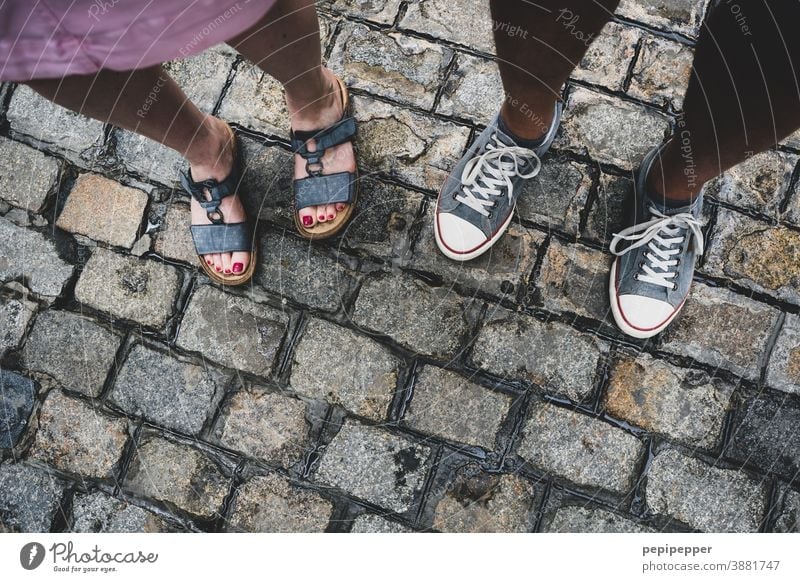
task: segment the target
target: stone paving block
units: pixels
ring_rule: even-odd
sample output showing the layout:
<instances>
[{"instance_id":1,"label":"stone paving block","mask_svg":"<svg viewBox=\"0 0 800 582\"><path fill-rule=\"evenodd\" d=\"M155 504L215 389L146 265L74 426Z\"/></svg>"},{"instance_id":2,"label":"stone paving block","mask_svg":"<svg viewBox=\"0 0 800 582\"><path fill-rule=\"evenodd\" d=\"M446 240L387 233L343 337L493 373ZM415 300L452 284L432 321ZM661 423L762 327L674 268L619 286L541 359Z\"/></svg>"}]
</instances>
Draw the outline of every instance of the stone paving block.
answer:
<instances>
[{"instance_id":1,"label":"stone paving block","mask_svg":"<svg viewBox=\"0 0 800 582\"><path fill-rule=\"evenodd\" d=\"M780 144L795 149L800 149L800 130L796 131L788 137L783 140Z\"/></svg>"},{"instance_id":2,"label":"stone paving block","mask_svg":"<svg viewBox=\"0 0 800 582\"><path fill-rule=\"evenodd\" d=\"M184 433L194 435L200 432L206 420L222 397L228 379L219 371L202 366L183 362L168 354L137 344L132 348L116 378L109 397L111 402L129 414L142 417L158 425Z\"/></svg>"},{"instance_id":3,"label":"stone paving block","mask_svg":"<svg viewBox=\"0 0 800 582\"><path fill-rule=\"evenodd\" d=\"M605 411L612 416L627 421L648 431L665 434L690 446L714 449L720 440L724 420L730 405L730 400L734 387L700 370L683 369L655 359L645 353L634 357L625 356L615 361L610 371L610 381L604 404Z\"/></svg>"},{"instance_id":4,"label":"stone paving block","mask_svg":"<svg viewBox=\"0 0 800 582\"><path fill-rule=\"evenodd\" d=\"M382 518L375 515L366 514L356 518L350 533L410 533L414 531L402 525Z\"/></svg>"},{"instance_id":5,"label":"stone paving block","mask_svg":"<svg viewBox=\"0 0 800 582\"><path fill-rule=\"evenodd\" d=\"M38 316L23 351L23 359L28 370L45 373L64 387L94 397L100 396L106 377L115 364L116 353L121 343L121 337L99 325L87 317L64 311L45 311Z\"/></svg>"},{"instance_id":6,"label":"stone paving block","mask_svg":"<svg viewBox=\"0 0 800 582\"><path fill-rule=\"evenodd\" d=\"M239 138L244 164L244 170L242 176L242 187L240 191L244 206L252 217L294 226L291 210L293 199L292 192L293 170L294 166L293 155L280 147L246 138Z\"/></svg>"},{"instance_id":7,"label":"stone paving block","mask_svg":"<svg viewBox=\"0 0 800 582\"><path fill-rule=\"evenodd\" d=\"M333 508L332 504L314 492L297 487L278 475L271 474L266 476L255 477L239 487L235 496L228 525L229 531L259 533L307 533L324 532L328 524Z\"/></svg>"},{"instance_id":8,"label":"stone paving block","mask_svg":"<svg viewBox=\"0 0 800 582\"><path fill-rule=\"evenodd\" d=\"M354 16L360 18L383 24L389 24L393 23L399 11L401 0L327 0L326 3L330 5L335 10L340 11L350 16Z\"/></svg>"},{"instance_id":9,"label":"stone paving block","mask_svg":"<svg viewBox=\"0 0 800 582\"><path fill-rule=\"evenodd\" d=\"M60 258L54 244L42 234L20 227L5 219L0 217L0 283L23 278L28 288L34 293L51 300L60 294L66 281L71 277L74 267Z\"/></svg>"},{"instance_id":10,"label":"stone paving block","mask_svg":"<svg viewBox=\"0 0 800 582\"><path fill-rule=\"evenodd\" d=\"M60 510L61 501L67 485L64 481L50 475L43 470L24 463L12 463L8 461L0 465L0 530L4 527L12 532L44 533L49 531L56 515Z\"/></svg>"},{"instance_id":11,"label":"stone paving block","mask_svg":"<svg viewBox=\"0 0 800 582\"><path fill-rule=\"evenodd\" d=\"M755 481L742 472L714 467L680 453L671 448L657 454L647 473L646 498L648 510L654 513L672 517L696 529L708 532L756 532L764 515L767 483Z\"/></svg>"},{"instance_id":12,"label":"stone paving block","mask_svg":"<svg viewBox=\"0 0 800 582\"><path fill-rule=\"evenodd\" d=\"M507 380L521 380L534 383L549 392L559 393L575 401L581 401L589 397L594 387L597 368L601 355L607 351L607 345L594 337L580 333L560 323L544 323L532 317L518 315L498 309L483 327L474 345L472 357L475 366Z\"/></svg>"},{"instance_id":13,"label":"stone paving block","mask_svg":"<svg viewBox=\"0 0 800 582\"><path fill-rule=\"evenodd\" d=\"M69 531L77 533L155 533L166 532L171 529L160 517L142 508L109 496L101 492L96 492L90 494L76 495L73 502L73 521Z\"/></svg>"},{"instance_id":14,"label":"stone paving block","mask_svg":"<svg viewBox=\"0 0 800 582\"><path fill-rule=\"evenodd\" d=\"M796 155L773 151L766 151L753 156L716 178L708 182L704 187L705 194L732 205L761 213L777 219L780 213L779 208L788 188L793 170L800 158Z\"/></svg>"},{"instance_id":15,"label":"stone paving block","mask_svg":"<svg viewBox=\"0 0 800 582\"><path fill-rule=\"evenodd\" d=\"M36 311L36 304L27 300L8 297L0 295L0 358L9 350L17 349L28 326Z\"/></svg>"},{"instance_id":16,"label":"stone paving block","mask_svg":"<svg viewBox=\"0 0 800 582\"><path fill-rule=\"evenodd\" d=\"M519 454L536 468L552 473L582 486L597 487L623 494L628 493L634 485L637 465L644 451L644 445L637 438L600 420L543 402L536 402L532 407L525 427L523 440L519 448Z\"/></svg>"},{"instance_id":17,"label":"stone paving block","mask_svg":"<svg viewBox=\"0 0 800 582\"><path fill-rule=\"evenodd\" d=\"M472 301L461 298L446 287L433 288L407 276L396 277L374 276L364 282L355 305L352 320L359 327L387 335L415 352L440 357L452 356L457 350L468 327L465 315Z\"/></svg>"},{"instance_id":18,"label":"stone paving block","mask_svg":"<svg viewBox=\"0 0 800 582\"><path fill-rule=\"evenodd\" d=\"M369 502L400 514L410 509L420 494L430 462L431 449L372 426L367 426L348 419L343 427L324 452L316 476L316 480L339 488Z\"/></svg>"},{"instance_id":19,"label":"stone paving block","mask_svg":"<svg viewBox=\"0 0 800 582\"><path fill-rule=\"evenodd\" d=\"M783 492L781 499L781 503L776 520L774 528L774 532L789 533L800 533L800 493L787 488Z\"/></svg>"},{"instance_id":20,"label":"stone paving block","mask_svg":"<svg viewBox=\"0 0 800 582\"><path fill-rule=\"evenodd\" d=\"M800 469L800 406L785 394L765 392L748 399L738 410L734 420L734 427L728 455L738 462L744 462L757 467L762 471L777 474L791 480L797 479Z\"/></svg>"},{"instance_id":21,"label":"stone paving block","mask_svg":"<svg viewBox=\"0 0 800 582\"><path fill-rule=\"evenodd\" d=\"M762 292L795 304L800 304L800 233L783 227L773 227L766 223L758 221L739 213L720 208L710 245L706 251L703 271L710 275L727 279L754 291Z\"/></svg>"},{"instance_id":22,"label":"stone paving block","mask_svg":"<svg viewBox=\"0 0 800 582\"><path fill-rule=\"evenodd\" d=\"M245 61L240 64L221 104L217 115L229 123L235 123L256 131L269 135L288 138L290 125L288 111L285 104L282 86L278 81L268 75L259 68Z\"/></svg>"},{"instance_id":23,"label":"stone paving block","mask_svg":"<svg viewBox=\"0 0 800 582\"><path fill-rule=\"evenodd\" d=\"M144 179L168 186L172 188L180 188L179 173L188 168L188 164L178 152L143 136L119 129L114 131L116 136L116 153L118 157L128 171L137 174Z\"/></svg>"},{"instance_id":24,"label":"stone paving block","mask_svg":"<svg viewBox=\"0 0 800 582\"><path fill-rule=\"evenodd\" d=\"M341 236L342 244L346 247L365 251L386 261L396 261L403 262L407 260L412 236L410 231L419 214L423 199L421 194L395 185L377 181L369 178L359 180L359 197L354 214Z\"/></svg>"},{"instance_id":25,"label":"stone paving block","mask_svg":"<svg viewBox=\"0 0 800 582\"><path fill-rule=\"evenodd\" d=\"M386 174L414 186L438 191L449 173L459 160L467 142L469 130L465 127L422 116L397 106L363 97L353 97L354 114L359 123L359 136L356 143L359 154L359 165L363 174L375 172Z\"/></svg>"},{"instance_id":26,"label":"stone paving block","mask_svg":"<svg viewBox=\"0 0 800 582\"><path fill-rule=\"evenodd\" d=\"M622 0L616 11L617 14L640 22L658 29L662 29L677 32L692 37L697 37L705 12L707 0L672 0L668 3L661 0Z\"/></svg>"},{"instance_id":27,"label":"stone paving block","mask_svg":"<svg viewBox=\"0 0 800 582\"><path fill-rule=\"evenodd\" d=\"M421 432L441 437L456 442L479 446L488 450L494 450L496 435L512 404L512 398L507 395L487 389L452 372L427 364L417 374L414 384L412 400L403 420L404 424Z\"/></svg>"},{"instance_id":28,"label":"stone paving block","mask_svg":"<svg viewBox=\"0 0 800 582\"><path fill-rule=\"evenodd\" d=\"M52 390L48 395L42 407L39 419L39 426L31 454L32 458L51 465L59 470L95 479L109 479L113 477L120 461L128 437L127 423L124 419L112 418L98 412L91 406L83 401L67 397L58 390Z\"/></svg>"},{"instance_id":29,"label":"stone paving block","mask_svg":"<svg viewBox=\"0 0 800 582\"><path fill-rule=\"evenodd\" d=\"M302 459L308 447L308 425L305 419L306 405L301 401L275 393L270 393L255 389L248 389L237 393L226 403L214 434L215 440L223 446L288 468Z\"/></svg>"},{"instance_id":30,"label":"stone paving block","mask_svg":"<svg viewBox=\"0 0 800 582\"><path fill-rule=\"evenodd\" d=\"M686 45L647 34L642 42L640 52L633 70L628 95L659 105L671 104L675 109L681 109L685 92L689 82L694 54L692 49Z\"/></svg>"},{"instance_id":31,"label":"stone paving block","mask_svg":"<svg viewBox=\"0 0 800 582\"><path fill-rule=\"evenodd\" d=\"M441 97L436 111L441 114L469 120L482 125L487 125L497 113L503 103L505 94L497 65L493 61L458 52L456 59L456 64L444 83Z\"/></svg>"},{"instance_id":32,"label":"stone paving block","mask_svg":"<svg viewBox=\"0 0 800 582\"><path fill-rule=\"evenodd\" d=\"M565 244L554 238L550 242L540 269L540 274L536 284L536 288L546 309L573 313L581 316L603 321L609 317L608 280L610 266L612 262L610 255L584 246Z\"/></svg>"},{"instance_id":33,"label":"stone paving block","mask_svg":"<svg viewBox=\"0 0 800 582\"><path fill-rule=\"evenodd\" d=\"M690 357L707 364L727 369L736 374L752 380L757 380L760 374L760 360L778 315L775 309L724 289L697 284L692 289L681 314L664 334L663 350Z\"/></svg>"},{"instance_id":34,"label":"stone paving block","mask_svg":"<svg viewBox=\"0 0 800 582\"><path fill-rule=\"evenodd\" d=\"M423 217L423 227L408 265L409 268L441 278L447 284L458 284L493 296L514 299L520 287L526 287L541 248L546 238L545 234L539 231L523 227L517 223L512 222L505 234L482 256L468 262L455 262L445 257L439 249L435 241L434 226L434 209L431 205Z\"/></svg>"},{"instance_id":35,"label":"stone paving block","mask_svg":"<svg viewBox=\"0 0 800 582\"><path fill-rule=\"evenodd\" d=\"M179 260L194 266L199 261L190 232L191 214L189 205L181 203L172 203L168 209L156 234L154 251L168 259Z\"/></svg>"},{"instance_id":36,"label":"stone paving block","mask_svg":"<svg viewBox=\"0 0 800 582\"><path fill-rule=\"evenodd\" d=\"M16 373L0 368L0 449L10 449L17 445L27 426L34 405L37 392L37 388L33 381Z\"/></svg>"},{"instance_id":37,"label":"stone paving block","mask_svg":"<svg viewBox=\"0 0 800 582\"><path fill-rule=\"evenodd\" d=\"M340 309L354 284L353 273L318 249L317 244L296 237L285 229L270 229L257 238L256 242L259 246L258 263L253 282L256 294L266 290L267 295L276 295L289 298L299 303L330 312Z\"/></svg>"},{"instance_id":38,"label":"stone paving block","mask_svg":"<svg viewBox=\"0 0 800 582\"><path fill-rule=\"evenodd\" d=\"M320 319L312 319L308 324L301 340L295 351L290 384L295 391L311 398L321 399L342 407L354 413L378 421L385 420L396 389L400 362L379 344L366 337Z\"/></svg>"},{"instance_id":39,"label":"stone paving block","mask_svg":"<svg viewBox=\"0 0 800 582\"><path fill-rule=\"evenodd\" d=\"M626 176L619 176L601 173L599 181L597 196L592 205L588 218L585 231L586 238L605 244L610 244L614 234L625 228L627 221L627 202L633 190L633 184L630 173Z\"/></svg>"},{"instance_id":40,"label":"stone paving block","mask_svg":"<svg viewBox=\"0 0 800 582\"><path fill-rule=\"evenodd\" d=\"M67 199L61 214L56 222L56 226L68 232L79 234L113 245L130 249L136 240L138 232L148 200L147 194L140 190L127 187L97 174L85 174L79 176Z\"/></svg>"},{"instance_id":41,"label":"stone paving block","mask_svg":"<svg viewBox=\"0 0 800 582\"><path fill-rule=\"evenodd\" d=\"M669 119L661 114L641 106L580 87L575 87L568 96L565 112L560 131L553 146L587 155L597 162L611 164L626 170L634 167L651 148L662 142L669 129Z\"/></svg>"},{"instance_id":42,"label":"stone paving block","mask_svg":"<svg viewBox=\"0 0 800 582\"><path fill-rule=\"evenodd\" d=\"M581 214L586 204L592 184L591 170L589 166L563 158L555 157L545 157L540 172L535 178L525 181L517 206L518 217L563 231L570 235L577 236L580 225Z\"/></svg>"},{"instance_id":43,"label":"stone paving block","mask_svg":"<svg viewBox=\"0 0 800 582\"><path fill-rule=\"evenodd\" d=\"M451 533L518 533L532 531L536 518L536 512L541 493L532 483L515 475L498 475L485 473L475 464L471 463L459 469L448 486L447 490L436 506L433 522L433 527L439 531Z\"/></svg>"},{"instance_id":44,"label":"stone paving block","mask_svg":"<svg viewBox=\"0 0 800 582\"><path fill-rule=\"evenodd\" d=\"M774 388L792 394L800 395L800 316L788 314L786 318L779 336L771 354L767 375L767 383Z\"/></svg>"},{"instance_id":45,"label":"stone paving block","mask_svg":"<svg viewBox=\"0 0 800 582\"><path fill-rule=\"evenodd\" d=\"M4 138L0 138L0 198L16 206L27 209L32 212L39 212L47 195L58 183L59 165L57 160L23 144Z\"/></svg>"},{"instance_id":46,"label":"stone paving block","mask_svg":"<svg viewBox=\"0 0 800 582\"><path fill-rule=\"evenodd\" d=\"M621 91L631 60L635 54L636 46L642 34L639 29L614 22L608 22L591 43L579 64L572 74L572 78L597 85L601 85L615 91ZM566 25L572 17L567 17L567 12L572 13L568 10L554 15L560 23Z\"/></svg>"},{"instance_id":47,"label":"stone paving block","mask_svg":"<svg viewBox=\"0 0 800 582\"><path fill-rule=\"evenodd\" d=\"M75 296L78 301L95 309L109 313L116 317L137 322L143 325L155 328L162 328L173 314L175 298L180 288L180 278L179 271L171 266L156 260L145 260L123 255L99 247L94 250L79 279L75 289Z\"/></svg>"},{"instance_id":48,"label":"stone paving block","mask_svg":"<svg viewBox=\"0 0 800 582\"><path fill-rule=\"evenodd\" d=\"M224 44L220 44L194 56L179 59L165 64L165 69L181 87L189 98L202 112L211 113L221 94L234 61L238 53L234 48Z\"/></svg>"},{"instance_id":49,"label":"stone paving block","mask_svg":"<svg viewBox=\"0 0 800 582\"><path fill-rule=\"evenodd\" d=\"M442 82L448 65L453 57L453 51L447 47L399 33L373 30L361 24L346 23L338 35L327 65L342 78L348 86L400 102L431 110L438 89Z\"/></svg>"},{"instance_id":50,"label":"stone paving block","mask_svg":"<svg viewBox=\"0 0 800 582\"><path fill-rule=\"evenodd\" d=\"M208 518L216 517L221 508L222 503L230 488L230 478L223 474L215 463L202 453L185 445L181 445L156 437L151 437L138 444L134 458L128 471L124 486L127 490L162 502L166 502L197 516Z\"/></svg>"},{"instance_id":51,"label":"stone paving block","mask_svg":"<svg viewBox=\"0 0 800 582\"><path fill-rule=\"evenodd\" d=\"M565 506L556 510L551 520L543 528L543 532L554 533L653 533L654 529L642 526L633 521L608 511L584 506Z\"/></svg>"},{"instance_id":52,"label":"stone paving block","mask_svg":"<svg viewBox=\"0 0 800 582\"><path fill-rule=\"evenodd\" d=\"M63 154L72 161L83 167L92 162L98 148L104 143L104 124L100 121L88 118L52 103L25 85L18 85L14 92L6 116L13 132L27 135L42 143L45 149Z\"/></svg>"},{"instance_id":53,"label":"stone paving block","mask_svg":"<svg viewBox=\"0 0 800 582\"><path fill-rule=\"evenodd\" d=\"M420 0L409 4L406 12L399 24L400 28L408 29L423 33L438 39L459 44L488 53L494 53L493 29L488 0ZM512 23L507 23L510 32Z\"/></svg>"},{"instance_id":54,"label":"stone paving block","mask_svg":"<svg viewBox=\"0 0 800 582\"><path fill-rule=\"evenodd\" d=\"M209 286L201 286L193 295L183 320L176 344L183 349L199 352L218 364L263 376L269 376L288 325L288 317L285 313L240 297L229 295Z\"/></svg>"}]
</instances>

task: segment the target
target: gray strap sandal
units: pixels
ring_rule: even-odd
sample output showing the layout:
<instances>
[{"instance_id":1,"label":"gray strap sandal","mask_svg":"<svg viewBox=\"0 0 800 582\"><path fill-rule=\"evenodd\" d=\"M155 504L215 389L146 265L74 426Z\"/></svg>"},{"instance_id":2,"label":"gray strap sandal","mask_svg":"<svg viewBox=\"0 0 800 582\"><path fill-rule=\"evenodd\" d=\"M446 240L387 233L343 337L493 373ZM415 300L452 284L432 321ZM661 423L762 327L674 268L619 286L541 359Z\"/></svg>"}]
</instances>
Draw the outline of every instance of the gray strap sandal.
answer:
<instances>
[{"instance_id":1,"label":"gray strap sandal","mask_svg":"<svg viewBox=\"0 0 800 582\"><path fill-rule=\"evenodd\" d=\"M256 253L253 247L253 231L249 222L225 223L220 204L225 197L235 194L240 181L240 162L234 134L228 127L234 142L234 163L230 174L222 181L209 179L197 182L193 180L189 171L181 172L180 179L183 187L204 209L211 224L201 225L192 225L190 228L196 251L200 259L201 266L206 274L216 282L227 285L241 285L250 279L255 269ZM239 252L250 252L250 258L247 269L240 273L225 275L214 270L202 259L203 255L220 253Z\"/></svg>"},{"instance_id":2,"label":"gray strap sandal","mask_svg":"<svg viewBox=\"0 0 800 582\"><path fill-rule=\"evenodd\" d=\"M331 126L320 130L291 132L291 145L295 153L306 159L306 170L309 177L293 180L294 206L293 210L296 227L301 236L311 239L322 239L339 233L352 214L358 195L357 180L358 172L342 172L325 175L322 159L328 149L349 141L353 141L357 133L357 122L350 114L350 107L348 91L341 79L337 79L342 97L344 114L340 120ZM348 205L331 221L316 224L312 227L307 227L300 222L297 211L312 206L328 205L342 203ZM308 141L314 139L316 149L309 152Z\"/></svg>"}]
</instances>

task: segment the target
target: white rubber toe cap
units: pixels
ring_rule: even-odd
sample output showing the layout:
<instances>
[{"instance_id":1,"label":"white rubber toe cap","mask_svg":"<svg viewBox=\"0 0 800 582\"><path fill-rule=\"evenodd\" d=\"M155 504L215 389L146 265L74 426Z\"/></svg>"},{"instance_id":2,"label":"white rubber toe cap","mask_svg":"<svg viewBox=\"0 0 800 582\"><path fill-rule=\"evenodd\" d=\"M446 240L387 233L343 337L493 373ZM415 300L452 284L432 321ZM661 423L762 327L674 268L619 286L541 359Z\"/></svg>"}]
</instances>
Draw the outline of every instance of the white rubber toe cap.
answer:
<instances>
[{"instance_id":1,"label":"white rubber toe cap","mask_svg":"<svg viewBox=\"0 0 800 582\"><path fill-rule=\"evenodd\" d=\"M615 311L615 315L619 315L617 322L624 332L635 337L644 338L651 337L664 329L672 320L679 311L670 304L657 299L635 295L622 295L617 297L618 307Z\"/></svg>"},{"instance_id":2,"label":"white rubber toe cap","mask_svg":"<svg viewBox=\"0 0 800 582\"><path fill-rule=\"evenodd\" d=\"M441 251L450 258L457 260L465 260L477 251L480 255L481 248L488 240L484 233L477 227L459 217L449 213L439 213L436 218L435 230L437 243Z\"/></svg>"}]
</instances>

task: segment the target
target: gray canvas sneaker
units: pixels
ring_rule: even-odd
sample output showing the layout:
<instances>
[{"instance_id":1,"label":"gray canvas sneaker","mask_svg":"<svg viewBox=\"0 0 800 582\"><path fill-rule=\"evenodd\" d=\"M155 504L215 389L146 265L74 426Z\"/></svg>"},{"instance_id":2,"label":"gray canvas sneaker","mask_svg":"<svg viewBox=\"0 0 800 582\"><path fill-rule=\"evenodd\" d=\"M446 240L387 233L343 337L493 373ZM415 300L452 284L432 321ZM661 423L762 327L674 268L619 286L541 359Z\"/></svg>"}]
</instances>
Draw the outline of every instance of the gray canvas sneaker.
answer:
<instances>
[{"instance_id":1,"label":"gray canvas sneaker","mask_svg":"<svg viewBox=\"0 0 800 582\"><path fill-rule=\"evenodd\" d=\"M674 208L665 207L650 198L646 190L647 175L662 146L653 149L645 156L635 179L631 226L614 235L609 250L617 257L611 267L609 290L612 313L617 324L624 333L636 338L650 338L666 328L681 310L688 295L694 272L696 257L703 252L704 241L701 226L702 194L690 205Z\"/></svg>"},{"instance_id":2,"label":"gray canvas sneaker","mask_svg":"<svg viewBox=\"0 0 800 582\"><path fill-rule=\"evenodd\" d=\"M435 239L441 252L449 258L458 261L466 261L476 258L488 250L500 237L510 224L523 181L538 174L540 167L540 157L546 153L552 143L560 123L562 103L557 101L551 126L539 145L532 149L519 146L498 127L499 112L473 143L447 178L439 194L434 220Z\"/></svg>"}]
</instances>

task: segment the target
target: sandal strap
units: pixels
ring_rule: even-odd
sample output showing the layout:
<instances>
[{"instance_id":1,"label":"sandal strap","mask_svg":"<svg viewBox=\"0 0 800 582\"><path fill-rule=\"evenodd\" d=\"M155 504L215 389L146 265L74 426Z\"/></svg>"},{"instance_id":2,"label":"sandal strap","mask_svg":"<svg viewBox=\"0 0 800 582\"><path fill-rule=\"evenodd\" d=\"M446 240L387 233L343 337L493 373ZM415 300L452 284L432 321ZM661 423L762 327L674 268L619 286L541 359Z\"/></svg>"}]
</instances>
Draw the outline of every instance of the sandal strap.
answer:
<instances>
[{"instance_id":1,"label":"sandal strap","mask_svg":"<svg viewBox=\"0 0 800 582\"><path fill-rule=\"evenodd\" d=\"M329 175L313 176L294 180L295 210L297 210L311 206L316 206L339 203L352 204L355 196L356 180L356 174L349 172L341 172Z\"/></svg>"},{"instance_id":2,"label":"sandal strap","mask_svg":"<svg viewBox=\"0 0 800 582\"><path fill-rule=\"evenodd\" d=\"M313 164L318 163L327 149L351 140L357 135L357 121L351 116L345 116L334 124L321 130L303 131L291 131L291 145L294 151ZM308 150L307 142L311 139L315 140L316 150L312 152Z\"/></svg>"},{"instance_id":3,"label":"sandal strap","mask_svg":"<svg viewBox=\"0 0 800 582\"><path fill-rule=\"evenodd\" d=\"M191 232L197 254L200 255L241 251L248 252L252 251L252 232L248 222L239 223L195 225L190 227Z\"/></svg>"},{"instance_id":4,"label":"sandal strap","mask_svg":"<svg viewBox=\"0 0 800 582\"><path fill-rule=\"evenodd\" d=\"M234 158L234 165L228 176L222 181L211 179L195 182L191 176L190 170L180 171L180 180L183 187L201 206L206 212L213 224L223 224L224 218L219 208L221 201L226 197L235 194L240 181L237 161ZM206 190L210 196L210 200L206 198Z\"/></svg>"}]
</instances>

